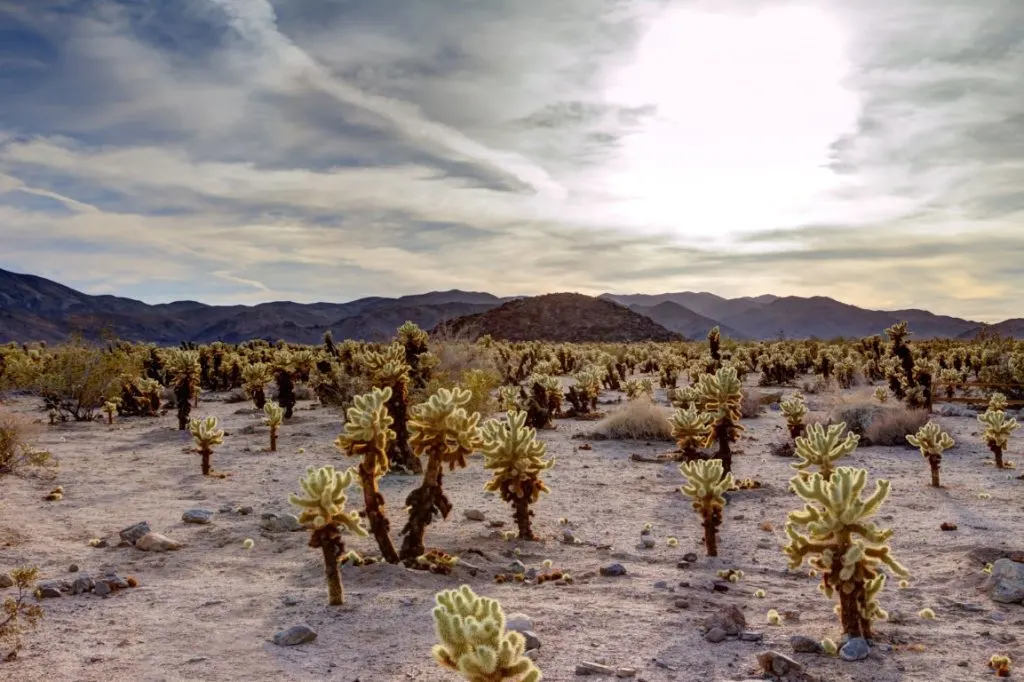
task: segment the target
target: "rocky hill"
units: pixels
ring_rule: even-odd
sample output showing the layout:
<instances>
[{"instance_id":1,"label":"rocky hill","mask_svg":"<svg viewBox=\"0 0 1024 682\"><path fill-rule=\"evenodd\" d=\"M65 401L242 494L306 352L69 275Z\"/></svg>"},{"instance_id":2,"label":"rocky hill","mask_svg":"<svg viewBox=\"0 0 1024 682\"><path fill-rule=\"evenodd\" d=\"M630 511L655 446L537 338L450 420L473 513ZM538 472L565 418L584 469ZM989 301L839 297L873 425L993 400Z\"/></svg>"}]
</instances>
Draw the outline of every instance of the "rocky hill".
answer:
<instances>
[{"instance_id":1,"label":"rocky hill","mask_svg":"<svg viewBox=\"0 0 1024 682\"><path fill-rule=\"evenodd\" d=\"M516 341L537 340L560 342L627 342L648 340L659 341L682 340L682 335L668 330L651 319L615 302L576 293L554 293L512 301L482 313L461 317L443 323L434 329L434 333L447 333L474 339L487 334L496 339Z\"/></svg>"},{"instance_id":2,"label":"rocky hill","mask_svg":"<svg viewBox=\"0 0 1024 682\"><path fill-rule=\"evenodd\" d=\"M724 337L739 340L744 340L748 338L745 334L722 324L713 319L699 314L673 301L665 301L652 306L636 305L630 305L629 308L650 318L667 329L681 334L689 340L704 340L711 329L717 326Z\"/></svg>"}]
</instances>

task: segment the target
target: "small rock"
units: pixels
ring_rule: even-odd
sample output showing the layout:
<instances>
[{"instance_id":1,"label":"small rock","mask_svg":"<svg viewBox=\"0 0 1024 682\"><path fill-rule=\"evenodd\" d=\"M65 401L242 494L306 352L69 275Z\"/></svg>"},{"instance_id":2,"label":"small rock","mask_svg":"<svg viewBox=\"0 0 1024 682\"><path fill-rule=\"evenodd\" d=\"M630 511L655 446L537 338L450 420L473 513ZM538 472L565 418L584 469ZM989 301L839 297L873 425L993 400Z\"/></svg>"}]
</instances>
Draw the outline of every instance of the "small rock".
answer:
<instances>
[{"instance_id":1,"label":"small rock","mask_svg":"<svg viewBox=\"0 0 1024 682\"><path fill-rule=\"evenodd\" d=\"M261 515L260 527L267 532L294 532L304 530L298 519L295 515L288 513L277 514L268 512Z\"/></svg>"},{"instance_id":2,"label":"small rock","mask_svg":"<svg viewBox=\"0 0 1024 682\"><path fill-rule=\"evenodd\" d=\"M1024 601L1024 563L1013 561L1008 558L1000 558L992 564L992 571L987 586L992 600L999 603L1019 603Z\"/></svg>"},{"instance_id":3,"label":"small rock","mask_svg":"<svg viewBox=\"0 0 1024 682\"><path fill-rule=\"evenodd\" d=\"M615 672L616 678L634 678L637 674L637 670L633 668L618 668Z\"/></svg>"},{"instance_id":4,"label":"small rock","mask_svg":"<svg viewBox=\"0 0 1024 682\"><path fill-rule=\"evenodd\" d=\"M716 592L728 592L730 588L728 581L722 580L713 580L710 585L711 591Z\"/></svg>"},{"instance_id":5,"label":"small rock","mask_svg":"<svg viewBox=\"0 0 1024 682\"><path fill-rule=\"evenodd\" d=\"M135 543L136 548L144 551L161 552L171 551L180 549L183 545L179 542L173 540L159 533L154 532L150 532L138 539Z\"/></svg>"},{"instance_id":6,"label":"small rock","mask_svg":"<svg viewBox=\"0 0 1024 682\"><path fill-rule=\"evenodd\" d=\"M705 640L712 643L718 643L724 641L727 637L725 630L719 627L714 627L705 634Z\"/></svg>"},{"instance_id":7,"label":"small rock","mask_svg":"<svg viewBox=\"0 0 1024 682\"><path fill-rule=\"evenodd\" d=\"M764 637L764 633L755 631L745 631L740 633L739 640L750 642L758 642L763 641Z\"/></svg>"},{"instance_id":8,"label":"small rock","mask_svg":"<svg viewBox=\"0 0 1024 682\"><path fill-rule=\"evenodd\" d=\"M80 570L78 565L76 564L72 564L67 568L68 572L74 573L79 571Z\"/></svg>"},{"instance_id":9,"label":"small rock","mask_svg":"<svg viewBox=\"0 0 1024 682\"><path fill-rule=\"evenodd\" d=\"M694 552L687 552L683 557L683 561L691 563L694 563L698 561L698 555Z\"/></svg>"},{"instance_id":10,"label":"small rock","mask_svg":"<svg viewBox=\"0 0 1024 682\"><path fill-rule=\"evenodd\" d=\"M793 635L790 639L790 644L794 652L803 653L817 653L822 650L820 643L816 640L810 637L802 635Z\"/></svg>"},{"instance_id":11,"label":"small rock","mask_svg":"<svg viewBox=\"0 0 1024 682\"><path fill-rule=\"evenodd\" d=\"M213 512L205 509L189 509L184 512L182 516L182 521L189 524L205 525L212 523Z\"/></svg>"},{"instance_id":12,"label":"small rock","mask_svg":"<svg viewBox=\"0 0 1024 682\"><path fill-rule=\"evenodd\" d=\"M464 511L464 516L467 520L474 521L479 521L481 522L486 520L485 514L481 510L475 509L468 509Z\"/></svg>"},{"instance_id":13,"label":"small rock","mask_svg":"<svg viewBox=\"0 0 1024 682\"><path fill-rule=\"evenodd\" d=\"M526 572L524 576L525 580L536 580L539 571L535 568L531 567Z\"/></svg>"},{"instance_id":14,"label":"small rock","mask_svg":"<svg viewBox=\"0 0 1024 682\"><path fill-rule=\"evenodd\" d=\"M94 581L88 574L82 574L73 581L71 588L71 592L73 595L77 595L89 592L94 589Z\"/></svg>"},{"instance_id":15,"label":"small rock","mask_svg":"<svg viewBox=\"0 0 1024 682\"><path fill-rule=\"evenodd\" d=\"M306 625L297 625L279 632L273 636L273 643L280 646L295 646L311 642L317 638L317 633L313 629Z\"/></svg>"},{"instance_id":16,"label":"small rock","mask_svg":"<svg viewBox=\"0 0 1024 682\"><path fill-rule=\"evenodd\" d=\"M286 606L294 606L299 604L300 602L299 598L292 595L285 595L282 600Z\"/></svg>"},{"instance_id":17,"label":"small rock","mask_svg":"<svg viewBox=\"0 0 1024 682\"><path fill-rule=\"evenodd\" d=\"M667 581L662 580L654 583L653 587L656 589L668 589L668 585Z\"/></svg>"},{"instance_id":18,"label":"small rock","mask_svg":"<svg viewBox=\"0 0 1024 682\"><path fill-rule=\"evenodd\" d=\"M151 532L151 529L147 521L142 521L120 531L119 535L122 540L131 544L135 544L142 537Z\"/></svg>"},{"instance_id":19,"label":"small rock","mask_svg":"<svg viewBox=\"0 0 1024 682\"><path fill-rule=\"evenodd\" d=\"M704 625L709 632L715 629L721 629L727 636L737 636L746 628L746 621L743 613L736 605L731 605L724 608L718 613L712 615L704 621Z\"/></svg>"},{"instance_id":20,"label":"small rock","mask_svg":"<svg viewBox=\"0 0 1024 682\"><path fill-rule=\"evenodd\" d=\"M591 662L583 662L576 665L575 670L575 674L579 676L595 675L611 675L615 674L615 669L599 663Z\"/></svg>"},{"instance_id":21,"label":"small rock","mask_svg":"<svg viewBox=\"0 0 1024 682\"><path fill-rule=\"evenodd\" d=\"M534 632L530 630L526 630L521 633L525 640L525 650L535 650L541 648L541 641Z\"/></svg>"},{"instance_id":22,"label":"small rock","mask_svg":"<svg viewBox=\"0 0 1024 682\"><path fill-rule=\"evenodd\" d=\"M525 575L527 569L525 565L519 560L514 560L509 566L508 570L515 574L520 574Z\"/></svg>"},{"instance_id":23,"label":"small rock","mask_svg":"<svg viewBox=\"0 0 1024 682\"><path fill-rule=\"evenodd\" d=\"M655 539L649 535L645 535L641 537L640 546L645 549L650 549L655 547L656 543Z\"/></svg>"},{"instance_id":24,"label":"small rock","mask_svg":"<svg viewBox=\"0 0 1024 682\"><path fill-rule=\"evenodd\" d=\"M685 610L690 608L690 603L688 599L683 598L679 598L674 601L674 606L678 609Z\"/></svg>"},{"instance_id":25,"label":"small rock","mask_svg":"<svg viewBox=\"0 0 1024 682\"><path fill-rule=\"evenodd\" d=\"M248 505L244 505L237 508L237 513L244 516L251 515L254 510L252 506Z\"/></svg>"},{"instance_id":26,"label":"small rock","mask_svg":"<svg viewBox=\"0 0 1024 682\"><path fill-rule=\"evenodd\" d=\"M0 573L0 589L3 589L11 587L15 585L15 582L11 576L7 573Z\"/></svg>"},{"instance_id":27,"label":"small rock","mask_svg":"<svg viewBox=\"0 0 1024 682\"><path fill-rule=\"evenodd\" d=\"M858 661L867 658L870 652L869 646L866 640L861 637L852 637L842 647L839 652L840 657L845 661Z\"/></svg>"},{"instance_id":28,"label":"small rock","mask_svg":"<svg viewBox=\"0 0 1024 682\"><path fill-rule=\"evenodd\" d=\"M522 613L515 613L506 617L506 629L510 631L514 631L522 633L533 630L533 622L530 617Z\"/></svg>"},{"instance_id":29,"label":"small rock","mask_svg":"<svg viewBox=\"0 0 1024 682\"><path fill-rule=\"evenodd\" d=\"M487 527L492 528L501 528L505 526L506 522L502 520L488 520L487 523Z\"/></svg>"},{"instance_id":30,"label":"small rock","mask_svg":"<svg viewBox=\"0 0 1024 682\"><path fill-rule=\"evenodd\" d=\"M562 542L566 544L576 544L577 541L573 531L567 528L562 530Z\"/></svg>"},{"instance_id":31,"label":"small rock","mask_svg":"<svg viewBox=\"0 0 1024 682\"><path fill-rule=\"evenodd\" d=\"M62 596L62 593L55 581L43 581L38 584L37 591L39 598L58 598Z\"/></svg>"},{"instance_id":32,"label":"small rock","mask_svg":"<svg viewBox=\"0 0 1024 682\"><path fill-rule=\"evenodd\" d=\"M781 677L801 671L804 667L793 659L777 651L768 651L757 655L757 659L762 669L766 672Z\"/></svg>"},{"instance_id":33,"label":"small rock","mask_svg":"<svg viewBox=\"0 0 1024 682\"><path fill-rule=\"evenodd\" d=\"M608 577L614 577L626 575L627 571L623 565L619 563L614 563L600 568L600 575Z\"/></svg>"},{"instance_id":34,"label":"small rock","mask_svg":"<svg viewBox=\"0 0 1024 682\"><path fill-rule=\"evenodd\" d=\"M93 593L99 596L103 597L107 596L113 592L109 585L105 582L103 580L95 582L94 586Z\"/></svg>"},{"instance_id":35,"label":"small rock","mask_svg":"<svg viewBox=\"0 0 1024 682\"><path fill-rule=\"evenodd\" d=\"M221 513L229 513L235 510L232 504L228 503L221 506L218 511Z\"/></svg>"}]
</instances>

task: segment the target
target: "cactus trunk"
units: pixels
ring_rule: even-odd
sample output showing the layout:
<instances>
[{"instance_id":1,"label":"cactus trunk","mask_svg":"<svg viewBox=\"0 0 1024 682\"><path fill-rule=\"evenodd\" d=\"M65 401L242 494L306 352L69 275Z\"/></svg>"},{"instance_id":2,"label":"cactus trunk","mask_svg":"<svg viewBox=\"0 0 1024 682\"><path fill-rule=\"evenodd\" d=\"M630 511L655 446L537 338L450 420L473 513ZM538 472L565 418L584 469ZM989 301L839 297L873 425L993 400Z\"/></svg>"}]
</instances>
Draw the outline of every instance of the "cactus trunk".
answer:
<instances>
[{"instance_id":1,"label":"cactus trunk","mask_svg":"<svg viewBox=\"0 0 1024 682\"><path fill-rule=\"evenodd\" d=\"M383 557L388 562L394 564L399 562L399 556L390 537L390 523L384 512L384 499L378 489L376 476L365 469L365 465L360 465L358 470L361 484L363 491L367 517L371 531L377 542Z\"/></svg>"},{"instance_id":2,"label":"cactus trunk","mask_svg":"<svg viewBox=\"0 0 1024 682\"><path fill-rule=\"evenodd\" d=\"M344 594L338 562L344 551L344 543L341 539L339 528L334 524L328 524L313 532L309 543L310 547L319 547L322 551L324 559L324 571L328 587L329 605L335 606L344 604Z\"/></svg>"},{"instance_id":3,"label":"cactus trunk","mask_svg":"<svg viewBox=\"0 0 1024 682\"><path fill-rule=\"evenodd\" d=\"M990 444L990 448L993 453L995 462L995 466L1000 469L1004 468L1004 465L1002 457L1003 452L1002 448L998 445L994 444Z\"/></svg>"},{"instance_id":4,"label":"cactus trunk","mask_svg":"<svg viewBox=\"0 0 1024 682\"><path fill-rule=\"evenodd\" d=\"M714 557L718 556L717 549L717 529L721 522L722 517L721 511L714 509L709 516L705 516L702 525L704 529L704 539L706 548L707 556Z\"/></svg>"},{"instance_id":5,"label":"cactus trunk","mask_svg":"<svg viewBox=\"0 0 1024 682\"><path fill-rule=\"evenodd\" d=\"M260 388L254 389L252 393L253 395L253 402L256 409L261 410L263 409L266 403L265 390L261 386Z\"/></svg>"},{"instance_id":6,"label":"cactus trunk","mask_svg":"<svg viewBox=\"0 0 1024 682\"><path fill-rule=\"evenodd\" d=\"M112 426L113 422L113 412L108 412L107 415L107 424Z\"/></svg>"},{"instance_id":7,"label":"cactus trunk","mask_svg":"<svg viewBox=\"0 0 1024 682\"><path fill-rule=\"evenodd\" d=\"M206 476L210 475L212 450L209 448L200 448L201 462L202 474Z\"/></svg>"},{"instance_id":8,"label":"cactus trunk","mask_svg":"<svg viewBox=\"0 0 1024 682\"><path fill-rule=\"evenodd\" d=\"M932 487L940 487L940 475L941 455L929 455L928 457L931 473L931 483Z\"/></svg>"},{"instance_id":9,"label":"cactus trunk","mask_svg":"<svg viewBox=\"0 0 1024 682\"><path fill-rule=\"evenodd\" d=\"M278 439L277 427L270 427L270 452L277 452L277 437Z\"/></svg>"},{"instance_id":10,"label":"cactus trunk","mask_svg":"<svg viewBox=\"0 0 1024 682\"><path fill-rule=\"evenodd\" d=\"M806 425L801 423L802 424L797 424L789 425L788 428L791 438L795 440L797 438L803 436L806 429Z\"/></svg>"},{"instance_id":11,"label":"cactus trunk","mask_svg":"<svg viewBox=\"0 0 1024 682\"><path fill-rule=\"evenodd\" d=\"M410 507L409 520L401 532L405 537L399 558L407 562L414 561L425 552L424 537L426 528L432 521L435 513L439 513L443 519L447 517L453 507L442 490L442 463L438 457L430 456L421 487L412 491L406 499L406 505Z\"/></svg>"},{"instance_id":12,"label":"cactus trunk","mask_svg":"<svg viewBox=\"0 0 1024 682\"><path fill-rule=\"evenodd\" d=\"M715 427L716 438L718 442L718 459L722 460L723 470L723 476L727 475L731 473L731 467L732 455L730 447L730 438L732 434L732 424L725 420L721 420Z\"/></svg>"},{"instance_id":13,"label":"cactus trunk","mask_svg":"<svg viewBox=\"0 0 1024 682\"><path fill-rule=\"evenodd\" d=\"M177 408L178 426L179 430L186 430L188 427L191 408L191 387L186 378L178 381L174 387L174 391Z\"/></svg>"},{"instance_id":14,"label":"cactus trunk","mask_svg":"<svg viewBox=\"0 0 1024 682\"><path fill-rule=\"evenodd\" d=\"M388 458L393 467L415 474L423 473L422 465L418 457L414 454L409 446L407 396L407 390L405 382L400 382L392 386L392 395L387 404L388 411L394 421L392 427L396 437L388 444Z\"/></svg>"},{"instance_id":15,"label":"cactus trunk","mask_svg":"<svg viewBox=\"0 0 1024 682\"><path fill-rule=\"evenodd\" d=\"M856 637L871 638L870 620L863 618L860 614L863 600L863 583L855 583L855 589L847 595L841 589L836 591L839 593L841 625L845 634L852 638Z\"/></svg>"}]
</instances>

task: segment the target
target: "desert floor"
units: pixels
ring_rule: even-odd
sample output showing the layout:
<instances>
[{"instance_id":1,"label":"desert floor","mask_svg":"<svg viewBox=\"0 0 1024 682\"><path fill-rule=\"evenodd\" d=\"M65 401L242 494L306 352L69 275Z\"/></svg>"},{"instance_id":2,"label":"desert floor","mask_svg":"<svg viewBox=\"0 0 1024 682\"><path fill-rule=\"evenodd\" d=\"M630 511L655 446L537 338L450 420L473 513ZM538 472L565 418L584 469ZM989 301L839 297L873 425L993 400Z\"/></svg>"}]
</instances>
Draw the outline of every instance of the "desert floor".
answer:
<instances>
[{"instance_id":1,"label":"desert floor","mask_svg":"<svg viewBox=\"0 0 1024 682\"><path fill-rule=\"evenodd\" d=\"M60 467L0 478L0 571L28 563L40 566L42 579L73 579L69 564L95 575L108 568L136 577L141 586L103 598L90 594L42 600L45 616L16 661L0 665L0 680L44 680L255 680L458 680L431 660L433 593L465 583L532 619L542 646L535 658L546 680L573 680L578 662L593 661L637 669L637 680L717 680L757 679L756 653L774 649L797 659L815 679L835 681L976 680L992 677L985 665L992 653L1005 653L1024 663L1024 607L995 604L982 592L984 548L1024 550L1024 482L990 465L973 417L936 417L958 442L943 460L943 490L928 487L928 465L915 448L862 446L846 463L893 481L893 493L880 512L880 524L895 528L893 554L913 572L909 589L890 579L881 601L893 618L876 626L876 646L867 660L851 663L821 654L793 653L788 640L794 634L838 639L840 624L805 568L789 572L782 552L786 513L800 506L787 487L793 460L768 455L768 444L788 438L778 410L746 421L733 471L763 482L764 488L733 493L722 526L717 559L704 557L700 521L678 488L684 481L675 464L631 462L631 452L651 456L671 450L672 444L571 438L594 428L594 422L561 420L540 435L558 464L545 475L552 490L536 504L535 528L544 538L539 543L506 541L486 522L466 520L463 512L474 508L513 529L511 507L481 489L488 476L477 455L467 469L445 474L444 486L455 507L451 516L428 527L427 545L458 555L481 571L460 564L448 577L387 565L344 568L345 606L328 607L320 553L306 546L306 532L269 533L260 529L261 512L294 512L286 500L308 465L351 465L332 445L341 425L340 411L305 402L282 428L278 453L266 452L267 430L246 404L227 404L221 394L205 394L193 416L216 415L229 434L213 456L214 469L231 473L226 479L204 478L173 413L163 417L47 426L39 442L58 459ZM763 641L705 642L698 626L730 604L743 610L749 630L764 633ZM575 577L572 585L494 584L493 577L517 558L537 569L546 558ZM186 546L177 552L151 553L118 544L118 531L141 520ZM382 482L397 546L405 494L419 483L416 477L388 475ZM282 648L269 641L276 632L303 622L319 632L314 643ZM723 593L709 589L718 569L741 568L746 577ZM180 515L190 507L217 511L211 525L186 525ZM38 419L37 401L14 397L7 405ZM349 549L376 555L373 538L346 538ZM643 524L652 523L656 547L644 550L639 543ZM624 577L602 577L598 568L617 562L627 567ZM811 409L825 410L836 395L808 396ZM45 502L42 498L58 483L66 490L63 501ZM779 627L766 623L769 608L787 616ZM701 557L688 569L676 566L691 551ZM582 544L561 542L567 526ZM217 510L252 505L251 515ZM928 606L938 619L925 621L916 614ZM109 539L108 547L90 548L89 538ZM359 508L360 493L353 487L349 503ZM941 522L957 523L958 531L942 532Z\"/></svg>"}]
</instances>

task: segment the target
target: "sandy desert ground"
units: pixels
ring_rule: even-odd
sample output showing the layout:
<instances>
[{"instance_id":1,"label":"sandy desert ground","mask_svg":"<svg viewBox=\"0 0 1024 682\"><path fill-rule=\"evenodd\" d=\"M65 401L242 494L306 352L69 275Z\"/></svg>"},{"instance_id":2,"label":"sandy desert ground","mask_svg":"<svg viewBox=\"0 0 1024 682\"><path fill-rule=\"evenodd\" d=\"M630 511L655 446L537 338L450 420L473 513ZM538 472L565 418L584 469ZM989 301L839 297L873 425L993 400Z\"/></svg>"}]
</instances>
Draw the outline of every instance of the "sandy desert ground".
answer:
<instances>
[{"instance_id":1,"label":"sandy desert ground","mask_svg":"<svg viewBox=\"0 0 1024 682\"><path fill-rule=\"evenodd\" d=\"M988 465L973 417L936 417L958 442L943 460L944 489L928 488L928 465L915 448L863 446L846 462L893 481L893 493L881 511L881 523L895 528L894 553L914 574L906 590L889 581L882 602L894 618L877 626L877 645L867 660L851 663L821 654L792 652L791 635L839 638L839 622L805 570L787 571L783 554L785 514L800 505L787 488L792 460L768 455L768 443L786 439L783 417L775 410L746 421L734 467L737 477L754 477L766 487L734 493L725 514L718 558L704 557L699 519L678 489L683 480L675 465L631 462L632 452L651 456L672 449L670 444L571 438L593 428L593 422L565 420L539 435L559 462L545 475L553 491L534 506L541 543L505 541L489 520L514 527L510 506L481 490L487 477L479 459L444 478L455 512L428 529L427 545L458 555L480 571L459 565L449 577L382 564L343 570L347 604L328 608L320 552L306 547L306 532L265 532L260 525L263 512L291 512L287 499L307 465L351 465L331 444L341 425L340 411L305 402L281 431L279 453L267 452L267 429L245 403L228 404L219 394L204 394L194 416L216 415L229 434L213 456L214 468L231 473L224 479L202 477L187 434L176 429L175 416L47 426L39 442L60 461L57 469L0 478L0 571L35 563L44 579L73 579L69 564L94 575L111 568L141 584L105 598L90 594L42 600L45 618L14 663L0 664L0 679L17 681L336 680L368 682L456 680L431 660L433 593L465 583L532 619L542 645L535 658L547 681L573 680L576 664L590 660L633 669L643 681L757 679L756 654L773 649L797 659L814 679L836 681L980 680L993 677L985 665L993 652L1024 661L1024 606L994 604L982 590L985 551L1024 550L1024 480ZM494 584L493 575L508 568L518 548L521 562L538 569L546 558L575 577L572 585ZM734 605L744 613L749 631L763 633L763 641L706 642L699 628L706 618ZM154 554L118 544L118 531L144 519L157 531L185 544L180 551ZM396 541L406 493L419 483L416 477L388 475L382 483ZM318 631L317 640L294 648L271 644L274 633L302 622ZM718 569L741 568L746 577L723 593L709 589ZM191 507L216 511L210 525L185 525L180 516ZM35 401L15 397L8 406L39 419ZM376 555L373 538L347 538L349 548ZM625 576L603 577L598 569L617 561L628 569ZM654 549L639 547L643 524L653 523ZM43 496L58 483L66 490L63 501L43 502ZM823 410L834 396L808 396L811 409ZM769 608L787 616L780 627L765 622ZM581 545L564 544L562 516ZM468 508L485 512L484 522L465 519ZM700 558L689 568L676 566L691 551ZM929 606L938 619L922 620L916 613ZM88 546L93 537L109 539L107 548ZM940 531L943 521L957 523L958 531ZM235 513L238 506L253 506L253 514Z\"/></svg>"}]
</instances>

